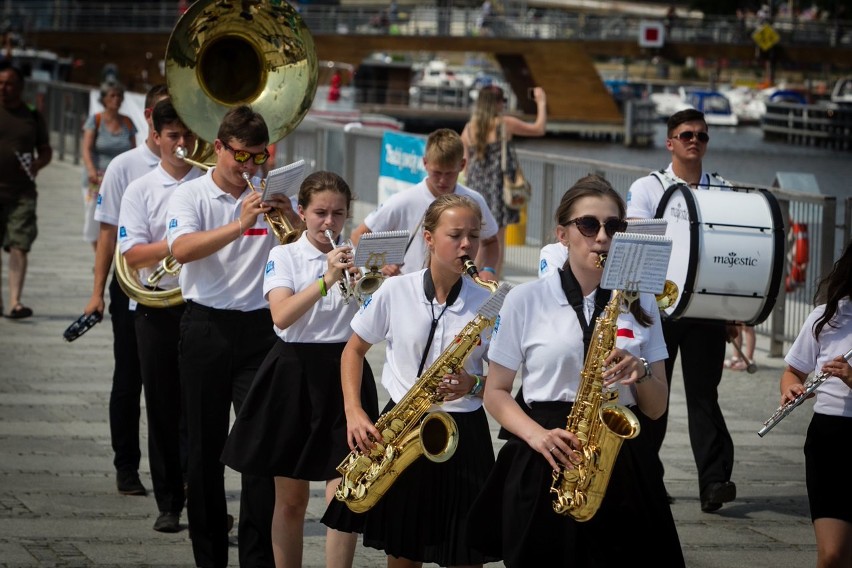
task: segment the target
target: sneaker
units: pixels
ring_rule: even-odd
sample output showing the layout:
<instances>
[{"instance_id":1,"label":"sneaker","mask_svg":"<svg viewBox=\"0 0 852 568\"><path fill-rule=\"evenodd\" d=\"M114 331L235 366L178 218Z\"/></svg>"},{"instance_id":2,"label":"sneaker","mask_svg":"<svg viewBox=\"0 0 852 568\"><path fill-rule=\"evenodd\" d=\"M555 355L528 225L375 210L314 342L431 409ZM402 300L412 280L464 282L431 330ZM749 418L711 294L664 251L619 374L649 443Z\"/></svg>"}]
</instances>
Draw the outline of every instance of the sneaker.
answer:
<instances>
[{"instance_id":1,"label":"sneaker","mask_svg":"<svg viewBox=\"0 0 852 568\"><path fill-rule=\"evenodd\" d=\"M142 484L137 472L133 471L119 471L116 476L118 492L123 495L146 496L148 491L146 489Z\"/></svg>"},{"instance_id":2,"label":"sneaker","mask_svg":"<svg viewBox=\"0 0 852 568\"><path fill-rule=\"evenodd\" d=\"M166 512L161 512L158 517L153 526L153 530L165 533L173 533L181 531L180 522L180 516L178 513Z\"/></svg>"},{"instance_id":3,"label":"sneaker","mask_svg":"<svg viewBox=\"0 0 852 568\"><path fill-rule=\"evenodd\" d=\"M734 501L736 497L736 485L731 481L715 482L710 484L701 496L701 510L708 513L713 512L721 508L723 503Z\"/></svg>"}]
</instances>

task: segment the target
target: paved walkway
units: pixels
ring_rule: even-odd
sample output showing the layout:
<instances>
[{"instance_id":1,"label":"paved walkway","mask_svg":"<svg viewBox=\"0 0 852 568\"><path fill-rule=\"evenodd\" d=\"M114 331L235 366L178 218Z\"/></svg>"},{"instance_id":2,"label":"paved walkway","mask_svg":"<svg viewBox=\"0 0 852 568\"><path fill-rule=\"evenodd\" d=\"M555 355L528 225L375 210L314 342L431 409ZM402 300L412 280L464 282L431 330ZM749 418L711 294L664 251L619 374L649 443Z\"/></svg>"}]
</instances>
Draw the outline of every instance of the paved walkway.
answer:
<instances>
[{"instance_id":1,"label":"paved walkway","mask_svg":"<svg viewBox=\"0 0 852 568\"><path fill-rule=\"evenodd\" d=\"M39 237L32 252L23 301L34 310L35 316L26 320L0 319L0 567L107 566L187 567L193 565L188 531L165 535L151 530L157 512L153 497L126 497L116 493L107 417L112 363L110 323L104 321L74 343L65 343L61 333L82 311L91 291L93 255L89 246L81 240L82 208L79 186L80 167L56 161L40 174ZM737 448L733 480L738 484L738 499L713 515L700 512L696 476L687 434L687 421L680 374L675 375L668 435L663 451L668 489L677 500L672 508L689 568L741 566L788 568L815 564L814 539L807 506L802 449L810 406L800 407L763 439L755 435L762 421L777 408L777 384L783 361L766 357L768 340L758 337L757 374L726 371L720 391L721 404ZM324 527L318 522L324 509L321 484L314 484L305 525L305 567L323 567ZM385 566L383 553L358 545L356 567ZM238 475L227 471L229 508L238 518L239 496ZM151 488L143 442L142 481ZM617 542L619 532L632 529L627 519L613 530L613 542ZM370 362L380 367L382 350L374 348ZM653 543L648 543L646 561L654 562ZM231 566L237 566L236 547L232 547ZM526 277L511 273L509 280L520 281ZM5 279L2 287L6 303L8 291Z\"/></svg>"}]
</instances>

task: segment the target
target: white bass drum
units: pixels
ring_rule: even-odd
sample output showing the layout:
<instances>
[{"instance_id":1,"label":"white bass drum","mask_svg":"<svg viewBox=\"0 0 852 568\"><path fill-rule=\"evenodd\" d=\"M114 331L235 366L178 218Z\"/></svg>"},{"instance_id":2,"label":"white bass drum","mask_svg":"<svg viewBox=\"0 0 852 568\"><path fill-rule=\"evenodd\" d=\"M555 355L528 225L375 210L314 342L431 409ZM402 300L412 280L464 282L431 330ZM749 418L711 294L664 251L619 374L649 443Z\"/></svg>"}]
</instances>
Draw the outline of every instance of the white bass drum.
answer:
<instances>
[{"instance_id":1,"label":"white bass drum","mask_svg":"<svg viewBox=\"0 0 852 568\"><path fill-rule=\"evenodd\" d=\"M665 191L655 216L667 220L666 236L672 238L673 246L667 275L679 288L679 298L663 312L664 319L691 319L735 321L755 326L767 318L775 304L783 274L785 237L781 212L776 198L768 190L735 188L729 191L710 189L693 190L682 184L674 184Z\"/></svg>"}]
</instances>

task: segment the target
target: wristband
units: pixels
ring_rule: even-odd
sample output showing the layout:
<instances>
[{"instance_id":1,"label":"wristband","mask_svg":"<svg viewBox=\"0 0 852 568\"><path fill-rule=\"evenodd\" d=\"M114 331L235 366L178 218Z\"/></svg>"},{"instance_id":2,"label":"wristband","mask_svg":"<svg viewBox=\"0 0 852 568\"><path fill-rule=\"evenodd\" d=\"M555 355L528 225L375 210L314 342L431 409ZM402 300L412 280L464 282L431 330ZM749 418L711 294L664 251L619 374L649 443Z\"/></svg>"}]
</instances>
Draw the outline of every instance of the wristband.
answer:
<instances>
[{"instance_id":1,"label":"wristband","mask_svg":"<svg viewBox=\"0 0 852 568\"><path fill-rule=\"evenodd\" d=\"M475 382L469 393L472 396L476 396L481 393L484 387L484 381L481 376L477 375L471 375L475 378Z\"/></svg>"},{"instance_id":2,"label":"wristband","mask_svg":"<svg viewBox=\"0 0 852 568\"><path fill-rule=\"evenodd\" d=\"M327 296L327 292L326 285L324 280L324 276L321 276L318 280L319 290L320 288L320 293L322 297L326 297Z\"/></svg>"},{"instance_id":3,"label":"wristband","mask_svg":"<svg viewBox=\"0 0 852 568\"><path fill-rule=\"evenodd\" d=\"M486 266L482 268L481 267L480 272L489 272L495 275L496 277L496 271L495 269L491 267Z\"/></svg>"},{"instance_id":4,"label":"wristband","mask_svg":"<svg viewBox=\"0 0 852 568\"><path fill-rule=\"evenodd\" d=\"M651 366L645 358L638 358L642 363L644 367L645 372L634 384L640 384L652 377L651 370Z\"/></svg>"}]
</instances>

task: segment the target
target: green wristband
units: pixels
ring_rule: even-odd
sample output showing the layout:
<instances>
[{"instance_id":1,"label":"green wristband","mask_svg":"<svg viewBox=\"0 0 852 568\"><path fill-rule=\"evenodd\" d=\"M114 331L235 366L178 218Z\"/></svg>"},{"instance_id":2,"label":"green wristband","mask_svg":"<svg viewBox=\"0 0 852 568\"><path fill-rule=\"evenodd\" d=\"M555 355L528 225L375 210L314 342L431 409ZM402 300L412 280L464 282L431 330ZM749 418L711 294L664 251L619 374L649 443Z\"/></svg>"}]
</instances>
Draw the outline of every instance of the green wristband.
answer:
<instances>
[{"instance_id":1,"label":"green wristband","mask_svg":"<svg viewBox=\"0 0 852 568\"><path fill-rule=\"evenodd\" d=\"M327 296L327 292L326 285L324 280L324 276L318 279L318 281L321 297L326 297Z\"/></svg>"}]
</instances>

